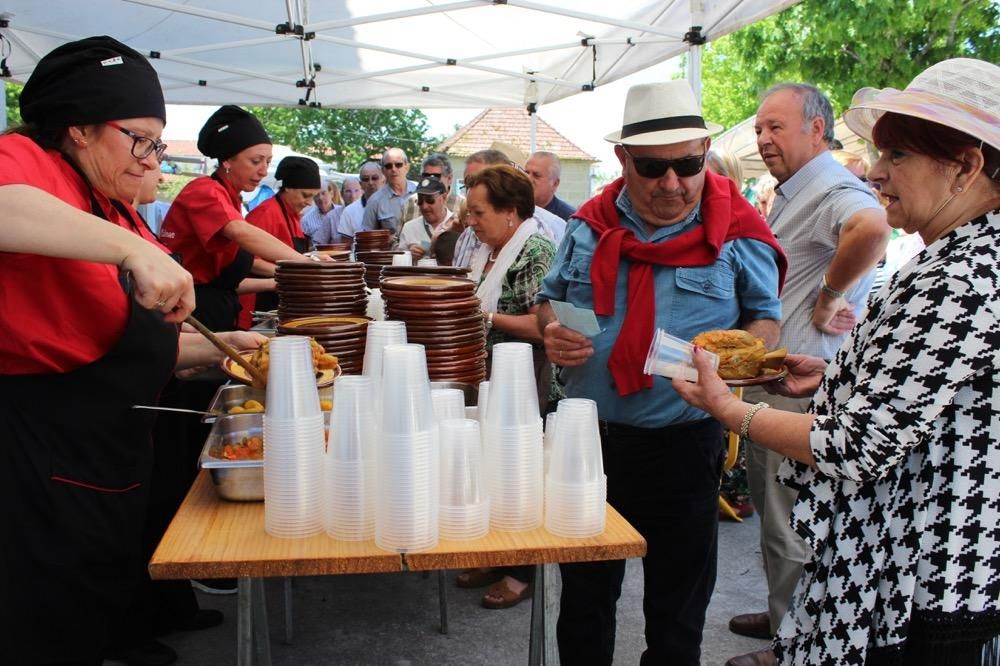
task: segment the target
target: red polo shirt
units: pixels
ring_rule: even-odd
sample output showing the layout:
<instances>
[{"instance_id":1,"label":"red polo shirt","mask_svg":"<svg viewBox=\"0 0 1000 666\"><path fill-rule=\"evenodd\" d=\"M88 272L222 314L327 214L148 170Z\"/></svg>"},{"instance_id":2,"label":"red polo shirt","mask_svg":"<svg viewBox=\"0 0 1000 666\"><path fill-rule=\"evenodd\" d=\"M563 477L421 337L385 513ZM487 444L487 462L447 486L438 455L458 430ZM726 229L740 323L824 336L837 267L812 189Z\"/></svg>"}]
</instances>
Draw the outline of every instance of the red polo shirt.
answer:
<instances>
[{"instance_id":1,"label":"red polo shirt","mask_svg":"<svg viewBox=\"0 0 1000 666\"><path fill-rule=\"evenodd\" d=\"M0 374L22 374L66 372L97 360L107 353L124 332L129 314L129 300L118 283L118 268L113 265L20 253L0 252ZM0 137L0 186L18 184L33 186L50 194L78 209L90 213L92 209L87 186L74 169L55 151L45 151L29 138L13 134ZM155 243L155 239L130 205L125 205L133 219L125 219L102 194L95 192L95 198L108 220ZM37 219L38 234L47 233L44 218Z\"/></svg>"},{"instance_id":2,"label":"red polo shirt","mask_svg":"<svg viewBox=\"0 0 1000 666\"><path fill-rule=\"evenodd\" d=\"M283 199L279 193L263 202L247 215L246 221L268 232L288 246L294 248L293 238L303 238L304 234L301 228L300 217Z\"/></svg>"},{"instance_id":3,"label":"red polo shirt","mask_svg":"<svg viewBox=\"0 0 1000 666\"><path fill-rule=\"evenodd\" d=\"M229 183L204 176L192 180L178 195L169 210L160 231L160 241L172 251L180 255L183 266L192 274L195 284L206 284L212 282L235 258L239 250L239 245L225 237L221 231L229 221L243 219L239 194Z\"/></svg>"}]
</instances>

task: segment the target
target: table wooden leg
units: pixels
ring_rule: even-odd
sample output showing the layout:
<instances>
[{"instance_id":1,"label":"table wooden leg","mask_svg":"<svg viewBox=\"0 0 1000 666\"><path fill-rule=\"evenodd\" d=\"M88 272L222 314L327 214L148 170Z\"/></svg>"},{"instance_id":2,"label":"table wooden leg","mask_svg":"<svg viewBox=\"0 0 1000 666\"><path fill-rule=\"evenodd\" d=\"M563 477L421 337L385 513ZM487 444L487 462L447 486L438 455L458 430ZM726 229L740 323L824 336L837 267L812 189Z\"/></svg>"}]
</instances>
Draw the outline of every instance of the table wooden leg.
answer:
<instances>
[{"instance_id":1,"label":"table wooden leg","mask_svg":"<svg viewBox=\"0 0 1000 666\"><path fill-rule=\"evenodd\" d=\"M447 603L446 580L446 570L438 570L438 584L439 598L440 620L440 634L448 635L448 614Z\"/></svg>"},{"instance_id":2,"label":"table wooden leg","mask_svg":"<svg viewBox=\"0 0 1000 666\"><path fill-rule=\"evenodd\" d=\"M259 666L271 666L271 655L264 580L260 578L251 579L252 593L253 637Z\"/></svg>"},{"instance_id":3,"label":"table wooden leg","mask_svg":"<svg viewBox=\"0 0 1000 666\"><path fill-rule=\"evenodd\" d=\"M241 576L238 580L237 637L237 666L252 666L254 661L253 648L253 624L251 578Z\"/></svg>"}]
</instances>

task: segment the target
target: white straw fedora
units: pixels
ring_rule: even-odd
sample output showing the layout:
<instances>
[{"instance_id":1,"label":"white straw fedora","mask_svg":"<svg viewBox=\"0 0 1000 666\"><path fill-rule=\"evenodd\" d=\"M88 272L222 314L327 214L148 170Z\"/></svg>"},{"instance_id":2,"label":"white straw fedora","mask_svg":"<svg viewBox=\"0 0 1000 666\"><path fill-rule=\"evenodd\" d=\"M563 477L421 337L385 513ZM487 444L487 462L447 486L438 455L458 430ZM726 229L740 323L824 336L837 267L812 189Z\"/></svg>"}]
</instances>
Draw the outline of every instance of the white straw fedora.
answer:
<instances>
[{"instance_id":1,"label":"white straw fedora","mask_svg":"<svg viewBox=\"0 0 1000 666\"><path fill-rule=\"evenodd\" d=\"M692 89L686 80L675 80L667 82L635 85L628 90L623 116L622 129L604 137L609 142L630 145L663 145L683 142L710 136L722 130L721 126L704 120Z\"/></svg>"},{"instance_id":2,"label":"white straw fedora","mask_svg":"<svg viewBox=\"0 0 1000 666\"><path fill-rule=\"evenodd\" d=\"M1000 150L1000 67L984 61L965 58L956 58L937 63L918 75L904 90L864 88L855 93L851 106L844 114L845 124L859 136L871 142L873 126L885 112L893 112L926 120L959 130Z\"/></svg>"}]
</instances>

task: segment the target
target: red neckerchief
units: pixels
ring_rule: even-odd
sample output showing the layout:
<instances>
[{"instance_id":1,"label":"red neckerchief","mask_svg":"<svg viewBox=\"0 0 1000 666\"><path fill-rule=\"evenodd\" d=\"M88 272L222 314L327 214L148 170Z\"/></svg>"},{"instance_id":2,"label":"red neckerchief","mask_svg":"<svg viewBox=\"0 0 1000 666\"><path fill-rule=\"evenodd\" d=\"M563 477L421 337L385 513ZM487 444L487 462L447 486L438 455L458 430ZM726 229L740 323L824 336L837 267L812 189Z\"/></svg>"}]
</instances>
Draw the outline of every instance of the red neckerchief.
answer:
<instances>
[{"instance_id":1,"label":"red neckerchief","mask_svg":"<svg viewBox=\"0 0 1000 666\"><path fill-rule=\"evenodd\" d=\"M615 288L622 258L631 262L628 278L626 315L608 362L608 366L620 395L624 396L652 386L652 377L643 373L644 361L654 333L655 317L655 294L652 265L679 266L708 266L714 264L725 242L739 238L748 238L766 243L778 253L779 295L788 265L785 255L770 229L755 209L740 194L732 181L706 170L700 211L701 223L673 239L656 243L643 243L630 230L621 226L616 202L624 185L624 179L620 178L607 186L600 195L586 202L575 214L598 235L591 270L595 311L597 315L613 315L615 310Z\"/></svg>"}]
</instances>

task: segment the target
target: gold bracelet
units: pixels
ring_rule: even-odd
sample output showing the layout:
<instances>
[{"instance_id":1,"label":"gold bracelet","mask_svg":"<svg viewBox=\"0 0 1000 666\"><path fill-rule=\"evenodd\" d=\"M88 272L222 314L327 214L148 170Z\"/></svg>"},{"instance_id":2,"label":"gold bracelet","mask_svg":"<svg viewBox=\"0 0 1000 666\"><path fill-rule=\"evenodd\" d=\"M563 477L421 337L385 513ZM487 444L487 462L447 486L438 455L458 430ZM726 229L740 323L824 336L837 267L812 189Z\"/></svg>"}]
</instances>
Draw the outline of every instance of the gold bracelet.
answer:
<instances>
[{"instance_id":1,"label":"gold bracelet","mask_svg":"<svg viewBox=\"0 0 1000 666\"><path fill-rule=\"evenodd\" d=\"M765 402L758 402L750 407L743 417L740 428L740 438L749 439L749 430L753 417L761 410L771 406Z\"/></svg>"}]
</instances>

